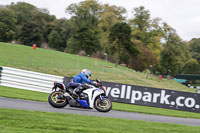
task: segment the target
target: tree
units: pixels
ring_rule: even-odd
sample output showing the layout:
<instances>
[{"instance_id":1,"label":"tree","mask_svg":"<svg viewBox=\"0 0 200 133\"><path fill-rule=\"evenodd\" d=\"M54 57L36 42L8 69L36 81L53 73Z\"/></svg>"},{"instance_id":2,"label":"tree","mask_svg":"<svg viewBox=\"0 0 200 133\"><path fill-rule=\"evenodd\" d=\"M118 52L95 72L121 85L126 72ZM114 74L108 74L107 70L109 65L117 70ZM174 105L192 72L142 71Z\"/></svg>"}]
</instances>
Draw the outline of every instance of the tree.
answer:
<instances>
[{"instance_id":1,"label":"tree","mask_svg":"<svg viewBox=\"0 0 200 133\"><path fill-rule=\"evenodd\" d=\"M62 46L62 40L59 34L56 30L52 30L50 34L48 36L48 44L49 46L58 50L63 50L64 48Z\"/></svg>"},{"instance_id":2,"label":"tree","mask_svg":"<svg viewBox=\"0 0 200 133\"><path fill-rule=\"evenodd\" d=\"M82 2L81 2L78 4L72 4L68 7L66 11L70 14L72 15L72 19L75 26L76 25L74 34L71 38L67 43L67 51L72 52L76 52L76 53L82 50L86 51L87 52L85 53L90 55L95 52L100 47L99 40L99 30L97 26L98 24L98 20L99 14L101 10L101 6L98 4L96 0L87 0Z\"/></svg>"},{"instance_id":3,"label":"tree","mask_svg":"<svg viewBox=\"0 0 200 133\"><path fill-rule=\"evenodd\" d=\"M193 58L196 59L200 64L200 38L196 38L192 39L189 43L190 50Z\"/></svg>"},{"instance_id":4,"label":"tree","mask_svg":"<svg viewBox=\"0 0 200 133\"><path fill-rule=\"evenodd\" d=\"M31 45L32 42L40 42L41 43L47 41L48 32L47 29L47 24L52 21L55 20L55 16L52 16L48 14L48 10L44 9L39 9L32 5L24 2L19 2L15 4L13 3L7 7L14 12L14 15L16 19L17 30L15 31L17 32L16 36L16 40L20 41L26 45L26 44ZM27 34L28 30L27 28L25 27L29 25L31 28L29 32L31 32ZM29 37L28 35L33 35L31 34L32 32L34 36L32 38L31 36ZM33 27L34 24L37 27ZM37 41L36 38L40 40ZM38 35L35 34L38 33ZM40 45L39 43L38 46Z\"/></svg>"},{"instance_id":5,"label":"tree","mask_svg":"<svg viewBox=\"0 0 200 133\"><path fill-rule=\"evenodd\" d=\"M169 69L174 77L177 73L181 73L182 71L182 69L187 61L192 58L189 52L189 51L184 43L175 32L170 32L167 36L167 41L164 45L164 48L162 52L161 53L161 57L160 64L162 69L162 73L167 74L168 74Z\"/></svg>"},{"instance_id":6,"label":"tree","mask_svg":"<svg viewBox=\"0 0 200 133\"><path fill-rule=\"evenodd\" d=\"M52 16L46 13L41 12L38 8L37 10L33 10L32 13L32 17L28 20L31 21L32 21L37 24L37 26L40 30L40 32L42 36L42 42L47 42L48 40L48 30L47 26L48 28L48 23L49 23L55 20L55 16L52 15Z\"/></svg>"},{"instance_id":7,"label":"tree","mask_svg":"<svg viewBox=\"0 0 200 133\"><path fill-rule=\"evenodd\" d=\"M20 36L19 40L24 44L30 46L34 45L32 44L37 44L39 47L42 42L43 38L40 27L38 25L35 21L28 21L28 22L22 25L21 33Z\"/></svg>"},{"instance_id":8,"label":"tree","mask_svg":"<svg viewBox=\"0 0 200 133\"><path fill-rule=\"evenodd\" d=\"M152 19L150 17L150 12L147 10L142 6L139 7L134 9L134 18L129 21L129 23L132 29L132 36L133 40L138 40L142 42L144 46L145 45L152 49L152 51L154 55L157 59L158 61L160 58L160 53L162 49L161 44L161 40L163 35L162 30L162 28L160 24L161 23L161 19L160 18L156 18Z\"/></svg>"},{"instance_id":9,"label":"tree","mask_svg":"<svg viewBox=\"0 0 200 133\"><path fill-rule=\"evenodd\" d=\"M106 4L102 6L102 12L100 14L98 27L100 28L100 43L102 50L108 54L112 57L111 52L110 54L110 49L109 36L111 27L118 22L122 22L126 18L122 15L127 12L126 11L124 8L115 6L111 6L107 4Z\"/></svg>"},{"instance_id":10,"label":"tree","mask_svg":"<svg viewBox=\"0 0 200 133\"><path fill-rule=\"evenodd\" d=\"M139 7L134 9L134 19L130 20L130 24L134 29L133 33L132 34L136 40L139 40L143 42L145 44L143 45L148 45L148 42L147 33L150 26L150 14L148 10L144 10L146 9L142 6Z\"/></svg>"},{"instance_id":11,"label":"tree","mask_svg":"<svg viewBox=\"0 0 200 133\"><path fill-rule=\"evenodd\" d=\"M17 2L16 4L12 4L9 6L9 10L10 8L15 14L16 19L16 23L17 25L21 25L25 23L31 19L32 17L32 11L37 9L36 8L36 7L28 3L22 2Z\"/></svg>"},{"instance_id":12,"label":"tree","mask_svg":"<svg viewBox=\"0 0 200 133\"><path fill-rule=\"evenodd\" d=\"M96 26L98 25L98 21L99 15L101 11L101 7L96 0L87 0L82 2L81 2L77 4L72 4L67 7L66 12L70 14L71 16L72 14L72 19L74 20L76 25L78 26L76 27L86 26L91 27Z\"/></svg>"},{"instance_id":13,"label":"tree","mask_svg":"<svg viewBox=\"0 0 200 133\"><path fill-rule=\"evenodd\" d=\"M21 32L22 25L24 24L32 18L32 11L37 9L36 8L36 7L30 4L23 2L17 2L16 4L12 3L12 4L8 6L9 9L14 12L14 16L16 20L16 34L15 39L18 40L20 36Z\"/></svg>"},{"instance_id":14,"label":"tree","mask_svg":"<svg viewBox=\"0 0 200 133\"><path fill-rule=\"evenodd\" d=\"M129 67L130 67L137 71L144 71L145 69L149 69L151 65L152 66L153 66L157 64L158 63L158 59L156 57L153 53L152 49L148 46L146 46L140 41L136 40L132 41L134 42L139 50L139 54L136 57L132 58L129 59Z\"/></svg>"},{"instance_id":15,"label":"tree","mask_svg":"<svg viewBox=\"0 0 200 133\"><path fill-rule=\"evenodd\" d=\"M135 45L131 42L131 30L130 26L126 23L116 23L111 29L111 31L109 37L110 41L112 44L112 46L111 46L113 54L117 53L116 54L116 68L119 63L119 61L121 61L127 64L128 64L128 59L137 55L138 54L138 50Z\"/></svg>"},{"instance_id":16,"label":"tree","mask_svg":"<svg viewBox=\"0 0 200 133\"><path fill-rule=\"evenodd\" d=\"M198 60L192 59L190 59L190 60L186 62L182 70L182 73L187 74L200 74L200 64L196 61Z\"/></svg>"},{"instance_id":17,"label":"tree","mask_svg":"<svg viewBox=\"0 0 200 133\"><path fill-rule=\"evenodd\" d=\"M0 41L4 42L8 42L13 40L15 36L16 27L15 23L16 21L14 17L13 12L7 9L0 9Z\"/></svg>"},{"instance_id":18,"label":"tree","mask_svg":"<svg viewBox=\"0 0 200 133\"><path fill-rule=\"evenodd\" d=\"M152 50L153 53L157 59L158 61L160 58L160 54L162 50L162 46L161 41L163 39L163 35L162 26L160 25L161 21L161 19L159 18L155 18L151 21L150 26L149 33L146 34L148 34L149 42L148 40L148 45Z\"/></svg>"},{"instance_id":19,"label":"tree","mask_svg":"<svg viewBox=\"0 0 200 133\"><path fill-rule=\"evenodd\" d=\"M59 47L63 49L59 49L60 51L64 51L66 47L67 42L69 39L70 38L71 38L74 33L74 28L73 24L70 20L62 19L58 19L60 20L55 20L48 23L46 27L48 28L46 28L47 30L48 35L49 33L50 35L51 31L56 30L58 33L61 40Z\"/></svg>"},{"instance_id":20,"label":"tree","mask_svg":"<svg viewBox=\"0 0 200 133\"><path fill-rule=\"evenodd\" d=\"M73 53L77 53L81 50L83 50L87 53L86 54L90 55L95 52L99 50L100 46L99 45L99 41L96 35L93 31L93 30L86 27L79 29L69 41L67 46L68 50L68 52Z\"/></svg>"}]
</instances>

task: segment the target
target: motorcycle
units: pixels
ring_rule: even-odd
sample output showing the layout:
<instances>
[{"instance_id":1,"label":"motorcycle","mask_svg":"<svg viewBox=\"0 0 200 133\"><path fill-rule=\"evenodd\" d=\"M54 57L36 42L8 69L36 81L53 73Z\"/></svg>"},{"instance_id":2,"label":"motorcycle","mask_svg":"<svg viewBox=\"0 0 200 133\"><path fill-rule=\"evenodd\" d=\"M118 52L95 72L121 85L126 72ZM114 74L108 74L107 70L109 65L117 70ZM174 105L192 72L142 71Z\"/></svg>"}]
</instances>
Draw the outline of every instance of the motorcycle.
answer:
<instances>
[{"instance_id":1,"label":"motorcycle","mask_svg":"<svg viewBox=\"0 0 200 133\"><path fill-rule=\"evenodd\" d=\"M49 104L54 107L57 108L62 108L68 105L68 103L70 107L82 108L91 109L95 108L97 111L102 112L107 112L111 110L112 108L112 104L111 102L106 95L106 91L102 85L101 81L97 79L96 78L96 83L95 87L94 85L85 84L85 86L88 88L80 92L78 98L73 96L73 90L77 87L71 87L60 82L54 82L54 85L52 89L53 92L49 95L48 100Z\"/></svg>"}]
</instances>

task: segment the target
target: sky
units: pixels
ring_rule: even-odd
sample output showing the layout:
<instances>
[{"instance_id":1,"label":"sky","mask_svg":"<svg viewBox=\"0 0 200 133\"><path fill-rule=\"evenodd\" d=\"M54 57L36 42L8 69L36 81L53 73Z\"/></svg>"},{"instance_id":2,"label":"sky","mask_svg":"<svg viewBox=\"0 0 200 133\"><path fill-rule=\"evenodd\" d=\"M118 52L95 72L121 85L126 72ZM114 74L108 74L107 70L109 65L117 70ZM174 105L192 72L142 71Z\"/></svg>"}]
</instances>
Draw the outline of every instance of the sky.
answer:
<instances>
[{"instance_id":1,"label":"sky","mask_svg":"<svg viewBox=\"0 0 200 133\"><path fill-rule=\"evenodd\" d=\"M200 38L200 9L199 4L200 6L200 0L98 0L98 2L102 4L106 4L120 6L124 7L127 11L127 17L129 18L133 18L133 14L132 13L133 9L140 6L144 6L146 10L149 10L152 18L160 17L158 18L160 18L169 25L176 30L177 34L185 41L189 41L193 38ZM65 12L66 7L73 3L78 3L85 0L0 0L0 5L7 5L11 3L12 2L16 3L17 2L26 2L34 5L39 8L47 8L49 11L51 15L55 15L58 19L61 18L67 18L71 17L67 14Z\"/></svg>"}]
</instances>

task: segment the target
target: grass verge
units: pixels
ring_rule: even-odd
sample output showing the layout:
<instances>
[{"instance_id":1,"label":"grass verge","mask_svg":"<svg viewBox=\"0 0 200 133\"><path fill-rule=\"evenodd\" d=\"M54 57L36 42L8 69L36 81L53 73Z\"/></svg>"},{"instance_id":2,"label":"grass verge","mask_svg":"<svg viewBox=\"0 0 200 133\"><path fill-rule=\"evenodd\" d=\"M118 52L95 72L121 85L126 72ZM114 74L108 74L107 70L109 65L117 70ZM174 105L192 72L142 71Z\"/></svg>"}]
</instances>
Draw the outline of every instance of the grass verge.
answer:
<instances>
[{"instance_id":1,"label":"grass verge","mask_svg":"<svg viewBox=\"0 0 200 133\"><path fill-rule=\"evenodd\" d=\"M171 132L182 133L196 133L200 131L200 127L197 127L182 125L152 122L129 120L111 118L107 118L90 116L85 116L69 114L54 113L46 112L32 111L28 111L9 109L0 109L0 123L1 133L45 133L43 132L50 133L55 133L53 132L62 133L66 132L75 133L89 133L87 132L96 133L120 133L124 132L129 133L129 132L134 133L167 133Z\"/></svg>"},{"instance_id":2,"label":"grass verge","mask_svg":"<svg viewBox=\"0 0 200 133\"><path fill-rule=\"evenodd\" d=\"M136 112L141 113L158 115L169 116L180 117L187 118L191 118L200 119L200 113L196 113L190 112L173 110L160 108L151 107L135 105L128 104L118 103L113 102L113 110L123 111L132 112ZM47 99L49 94L47 93L38 92L25 90L12 88L0 86L0 96L4 97L8 97L13 98L31 100L38 101L47 102Z\"/></svg>"}]
</instances>

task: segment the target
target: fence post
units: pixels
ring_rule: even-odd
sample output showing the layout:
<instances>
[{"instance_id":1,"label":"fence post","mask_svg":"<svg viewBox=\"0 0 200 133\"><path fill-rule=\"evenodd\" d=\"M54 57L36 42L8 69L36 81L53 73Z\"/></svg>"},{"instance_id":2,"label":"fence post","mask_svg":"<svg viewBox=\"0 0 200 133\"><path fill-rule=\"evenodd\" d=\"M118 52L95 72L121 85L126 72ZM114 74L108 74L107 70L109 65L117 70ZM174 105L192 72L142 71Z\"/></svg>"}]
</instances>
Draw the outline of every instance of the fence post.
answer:
<instances>
[{"instance_id":1,"label":"fence post","mask_svg":"<svg viewBox=\"0 0 200 133\"><path fill-rule=\"evenodd\" d=\"M12 64L13 58L11 54L10 55L10 61L9 59L10 64Z\"/></svg>"},{"instance_id":2,"label":"fence post","mask_svg":"<svg viewBox=\"0 0 200 133\"><path fill-rule=\"evenodd\" d=\"M54 66L54 60L52 56L51 60L52 58L52 66Z\"/></svg>"},{"instance_id":3,"label":"fence post","mask_svg":"<svg viewBox=\"0 0 200 133\"><path fill-rule=\"evenodd\" d=\"M29 63L30 61L30 67L32 64L32 56L28 57L30 58Z\"/></svg>"},{"instance_id":4,"label":"fence post","mask_svg":"<svg viewBox=\"0 0 200 133\"><path fill-rule=\"evenodd\" d=\"M77 62L77 68L78 70L80 66L80 62L78 60Z\"/></svg>"}]
</instances>

